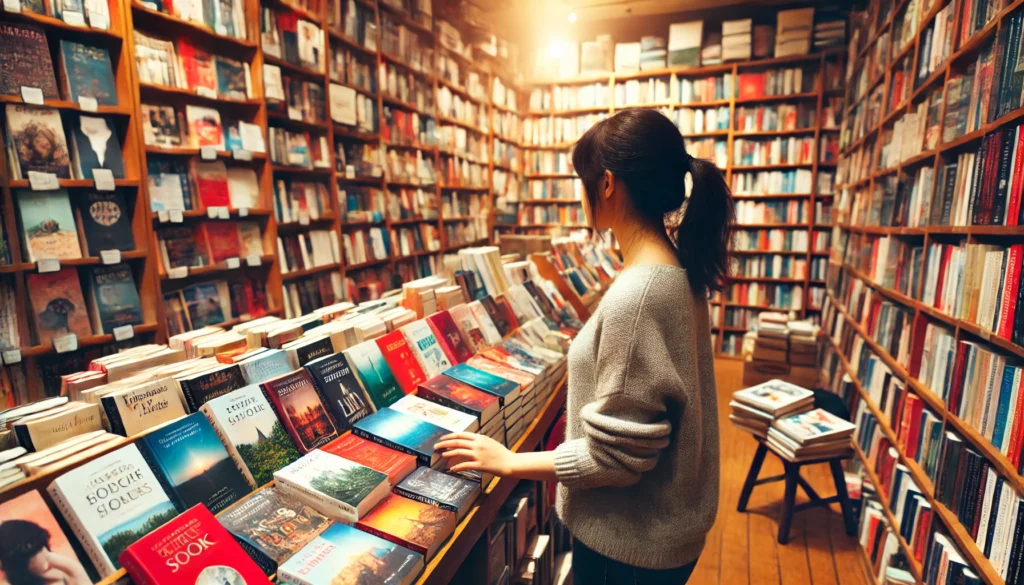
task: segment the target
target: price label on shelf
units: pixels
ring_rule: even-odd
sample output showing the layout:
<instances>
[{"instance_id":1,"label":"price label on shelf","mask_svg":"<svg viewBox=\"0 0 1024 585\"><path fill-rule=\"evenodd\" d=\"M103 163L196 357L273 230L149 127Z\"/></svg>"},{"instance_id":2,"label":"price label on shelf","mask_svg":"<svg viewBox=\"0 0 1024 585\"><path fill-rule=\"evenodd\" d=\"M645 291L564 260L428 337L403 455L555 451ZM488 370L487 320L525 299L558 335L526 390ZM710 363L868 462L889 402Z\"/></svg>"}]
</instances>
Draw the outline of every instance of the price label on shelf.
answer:
<instances>
[{"instance_id":1,"label":"price label on shelf","mask_svg":"<svg viewBox=\"0 0 1024 585\"><path fill-rule=\"evenodd\" d=\"M230 219L230 211L228 207L218 207L217 218L224 220Z\"/></svg>"},{"instance_id":2,"label":"price label on shelf","mask_svg":"<svg viewBox=\"0 0 1024 585\"><path fill-rule=\"evenodd\" d=\"M21 86L21 95L23 100L26 104L37 105L44 105L44 94L41 88L29 86Z\"/></svg>"},{"instance_id":3,"label":"price label on shelf","mask_svg":"<svg viewBox=\"0 0 1024 585\"><path fill-rule=\"evenodd\" d=\"M356 175L355 173L355 169L354 165L346 165L345 170L345 175L347 179L354 179Z\"/></svg>"},{"instance_id":4,"label":"price label on shelf","mask_svg":"<svg viewBox=\"0 0 1024 585\"><path fill-rule=\"evenodd\" d=\"M37 261L37 271L40 273L47 273L56 272L61 269L61 265L59 259L53 258L48 258L46 259L41 259Z\"/></svg>"},{"instance_id":5,"label":"price label on shelf","mask_svg":"<svg viewBox=\"0 0 1024 585\"><path fill-rule=\"evenodd\" d=\"M217 99L218 97L217 92L211 88L205 87L197 87L196 92L199 96L211 99Z\"/></svg>"},{"instance_id":6,"label":"price label on shelf","mask_svg":"<svg viewBox=\"0 0 1024 585\"><path fill-rule=\"evenodd\" d=\"M288 109L288 116L290 120L298 121L302 121L302 115L301 111L296 108L290 107Z\"/></svg>"},{"instance_id":7,"label":"price label on shelf","mask_svg":"<svg viewBox=\"0 0 1024 585\"><path fill-rule=\"evenodd\" d=\"M57 353L65 353L77 350L78 348L78 340L77 335L72 333L64 336L53 339L53 347Z\"/></svg>"},{"instance_id":8,"label":"price label on shelf","mask_svg":"<svg viewBox=\"0 0 1024 585\"><path fill-rule=\"evenodd\" d=\"M251 161L253 157L251 151L242 149L232 151L234 159L240 161Z\"/></svg>"},{"instance_id":9,"label":"price label on shelf","mask_svg":"<svg viewBox=\"0 0 1024 585\"><path fill-rule=\"evenodd\" d=\"M217 149L213 147L209 146L205 146L200 148L200 156L201 160L206 161L213 161L217 159L218 153Z\"/></svg>"},{"instance_id":10,"label":"price label on shelf","mask_svg":"<svg viewBox=\"0 0 1024 585\"><path fill-rule=\"evenodd\" d=\"M262 259L260 255L255 253L247 256L246 261L247 265L251 267L257 267L262 265Z\"/></svg>"},{"instance_id":11,"label":"price label on shelf","mask_svg":"<svg viewBox=\"0 0 1024 585\"><path fill-rule=\"evenodd\" d=\"M59 188L59 181L56 174L36 171L29 171L28 176L29 176L30 188L34 191L44 191L55 190Z\"/></svg>"},{"instance_id":12,"label":"price label on shelf","mask_svg":"<svg viewBox=\"0 0 1024 585\"><path fill-rule=\"evenodd\" d=\"M167 223L169 220L169 210L159 210L157 213L157 218L160 223Z\"/></svg>"},{"instance_id":13,"label":"price label on shelf","mask_svg":"<svg viewBox=\"0 0 1024 585\"><path fill-rule=\"evenodd\" d=\"M179 279L184 278L188 276L189 271L188 267L178 267L167 270L167 279Z\"/></svg>"},{"instance_id":14,"label":"price label on shelf","mask_svg":"<svg viewBox=\"0 0 1024 585\"><path fill-rule=\"evenodd\" d=\"M90 14L89 24L93 28L103 30L109 30L109 17L105 14L99 12Z\"/></svg>"},{"instance_id":15,"label":"price label on shelf","mask_svg":"<svg viewBox=\"0 0 1024 585\"><path fill-rule=\"evenodd\" d=\"M22 362L22 354L20 349L4 350L1 355L4 365L13 365Z\"/></svg>"},{"instance_id":16,"label":"price label on shelf","mask_svg":"<svg viewBox=\"0 0 1024 585\"><path fill-rule=\"evenodd\" d=\"M130 339L134 337L134 329L133 325L128 324L123 326L115 327L112 331L113 336L116 341L122 341Z\"/></svg>"},{"instance_id":17,"label":"price label on shelf","mask_svg":"<svg viewBox=\"0 0 1024 585\"><path fill-rule=\"evenodd\" d=\"M236 269L240 267L240 259L235 257L225 259L226 268L231 269Z\"/></svg>"},{"instance_id":18,"label":"price label on shelf","mask_svg":"<svg viewBox=\"0 0 1024 585\"><path fill-rule=\"evenodd\" d=\"M227 209L220 207L216 206L212 206L207 208L207 214L209 219L216 219L220 217L220 209Z\"/></svg>"},{"instance_id":19,"label":"price label on shelf","mask_svg":"<svg viewBox=\"0 0 1024 585\"><path fill-rule=\"evenodd\" d=\"M307 212L300 212L298 219L298 223L303 226L308 226L310 222L310 218Z\"/></svg>"},{"instance_id":20,"label":"price label on shelf","mask_svg":"<svg viewBox=\"0 0 1024 585\"><path fill-rule=\"evenodd\" d=\"M121 251L115 249L113 250L104 250L100 251L100 256L101 260L104 265L117 264L121 263Z\"/></svg>"},{"instance_id":21,"label":"price label on shelf","mask_svg":"<svg viewBox=\"0 0 1024 585\"><path fill-rule=\"evenodd\" d=\"M62 12L62 17L65 23L72 26L81 27L86 27L85 17L83 12L71 11L66 10Z\"/></svg>"},{"instance_id":22,"label":"price label on shelf","mask_svg":"<svg viewBox=\"0 0 1024 585\"><path fill-rule=\"evenodd\" d=\"M95 183L95 187L97 191L115 191L115 180L111 170L109 169L93 169L93 176Z\"/></svg>"},{"instance_id":23,"label":"price label on shelf","mask_svg":"<svg viewBox=\"0 0 1024 585\"><path fill-rule=\"evenodd\" d=\"M10 12L21 12L21 4L20 0L3 0L3 7L5 11Z\"/></svg>"},{"instance_id":24,"label":"price label on shelf","mask_svg":"<svg viewBox=\"0 0 1024 585\"><path fill-rule=\"evenodd\" d=\"M249 208L247 207L241 207L237 209L237 213L240 218L244 218L249 216Z\"/></svg>"},{"instance_id":25,"label":"price label on shelf","mask_svg":"<svg viewBox=\"0 0 1024 585\"><path fill-rule=\"evenodd\" d=\"M96 98L87 96L80 96L78 100L79 106L81 110L89 112L96 112L98 109L98 104Z\"/></svg>"},{"instance_id":26,"label":"price label on shelf","mask_svg":"<svg viewBox=\"0 0 1024 585\"><path fill-rule=\"evenodd\" d=\"M183 223L183 210L177 209L170 209L168 213L169 222L174 223Z\"/></svg>"}]
</instances>

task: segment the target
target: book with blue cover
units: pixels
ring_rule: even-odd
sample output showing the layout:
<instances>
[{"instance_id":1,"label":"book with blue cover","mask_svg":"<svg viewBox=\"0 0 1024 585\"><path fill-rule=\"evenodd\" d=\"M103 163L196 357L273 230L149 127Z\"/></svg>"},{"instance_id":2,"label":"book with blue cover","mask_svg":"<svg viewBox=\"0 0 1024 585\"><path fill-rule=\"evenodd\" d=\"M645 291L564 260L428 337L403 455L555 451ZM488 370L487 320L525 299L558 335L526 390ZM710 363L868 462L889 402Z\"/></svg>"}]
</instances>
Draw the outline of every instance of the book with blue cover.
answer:
<instances>
[{"instance_id":1,"label":"book with blue cover","mask_svg":"<svg viewBox=\"0 0 1024 585\"><path fill-rule=\"evenodd\" d=\"M335 523L281 565L278 571L278 579L282 582L293 583L297 585L322 585L330 583L371 583L387 585L408 585L414 582L425 566L423 555L348 525Z\"/></svg>"},{"instance_id":2,"label":"book with blue cover","mask_svg":"<svg viewBox=\"0 0 1024 585\"><path fill-rule=\"evenodd\" d=\"M374 340L369 340L342 351L345 357L354 370L359 381L375 408L379 409L389 406L401 398L404 394L386 362L380 349Z\"/></svg>"},{"instance_id":3,"label":"book with blue cover","mask_svg":"<svg viewBox=\"0 0 1024 585\"><path fill-rule=\"evenodd\" d=\"M94 98L98 106L118 106L118 100L115 81L109 51L104 47L88 45L63 38L60 43L60 55L63 67L63 81L69 101L78 102L81 97Z\"/></svg>"},{"instance_id":4,"label":"book with blue cover","mask_svg":"<svg viewBox=\"0 0 1024 585\"><path fill-rule=\"evenodd\" d=\"M127 325L140 325L144 322L139 295L132 269L126 264L114 264L116 265L99 266L91 270L88 275L87 295L92 315L94 331L110 335L115 328Z\"/></svg>"},{"instance_id":5,"label":"book with blue cover","mask_svg":"<svg viewBox=\"0 0 1024 585\"><path fill-rule=\"evenodd\" d=\"M447 430L412 416L387 408L382 408L376 413L366 417L355 423L352 432L359 436L398 451L404 452L417 457L418 462L422 465L433 466L439 461L440 455L433 447L443 436L449 433Z\"/></svg>"},{"instance_id":6,"label":"book with blue cover","mask_svg":"<svg viewBox=\"0 0 1024 585\"><path fill-rule=\"evenodd\" d=\"M521 386L515 382L500 377L465 364L459 364L444 372L445 375L478 389L498 397L502 406L513 402L521 396Z\"/></svg>"}]
</instances>

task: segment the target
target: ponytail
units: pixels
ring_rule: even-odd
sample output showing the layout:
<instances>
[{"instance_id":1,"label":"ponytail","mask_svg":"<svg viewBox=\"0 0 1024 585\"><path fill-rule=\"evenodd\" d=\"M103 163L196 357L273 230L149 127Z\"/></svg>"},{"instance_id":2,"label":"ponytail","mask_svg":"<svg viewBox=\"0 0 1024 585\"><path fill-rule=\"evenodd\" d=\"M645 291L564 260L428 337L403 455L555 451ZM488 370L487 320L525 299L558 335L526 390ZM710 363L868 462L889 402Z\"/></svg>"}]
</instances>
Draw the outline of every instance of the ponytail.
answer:
<instances>
[{"instance_id":1,"label":"ponytail","mask_svg":"<svg viewBox=\"0 0 1024 585\"><path fill-rule=\"evenodd\" d=\"M682 219L669 228L669 234L675 245L679 263L686 269L693 288L704 293L722 290L726 284L728 269L728 252L731 239L731 227L734 220L734 206L730 191L721 170L708 161L687 156L692 182L692 191L682 207Z\"/></svg>"}]
</instances>

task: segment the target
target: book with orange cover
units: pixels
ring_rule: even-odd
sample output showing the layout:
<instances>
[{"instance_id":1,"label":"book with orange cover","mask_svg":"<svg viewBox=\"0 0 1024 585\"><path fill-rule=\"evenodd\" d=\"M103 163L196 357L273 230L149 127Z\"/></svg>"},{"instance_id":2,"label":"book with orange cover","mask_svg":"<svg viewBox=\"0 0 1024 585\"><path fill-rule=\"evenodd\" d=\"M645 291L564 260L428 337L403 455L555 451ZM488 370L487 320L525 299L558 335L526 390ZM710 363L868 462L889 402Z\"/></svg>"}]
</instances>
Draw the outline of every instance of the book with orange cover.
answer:
<instances>
[{"instance_id":1,"label":"book with orange cover","mask_svg":"<svg viewBox=\"0 0 1024 585\"><path fill-rule=\"evenodd\" d=\"M85 337L92 335L88 308L85 302L77 272L75 268L67 268L55 272L45 273L30 273L26 275L27 285L31 292L32 320L39 345L48 345L56 338L69 334Z\"/></svg>"},{"instance_id":2,"label":"book with orange cover","mask_svg":"<svg viewBox=\"0 0 1024 585\"><path fill-rule=\"evenodd\" d=\"M424 381L426 377L419 363L409 347L406 339L400 330L396 330L375 340L384 357L386 362L394 377L405 394L409 394L415 392L418 385Z\"/></svg>"},{"instance_id":3,"label":"book with orange cover","mask_svg":"<svg viewBox=\"0 0 1024 585\"><path fill-rule=\"evenodd\" d=\"M451 511L392 494L356 523L356 527L364 531L424 555L427 559L431 558L445 541L453 534L456 524L456 514Z\"/></svg>"},{"instance_id":4,"label":"book with orange cover","mask_svg":"<svg viewBox=\"0 0 1024 585\"><path fill-rule=\"evenodd\" d=\"M476 416L480 421L481 426L485 425L500 410L500 402L498 397L473 387L460 381L442 374L420 384L417 392L418 396L436 403Z\"/></svg>"},{"instance_id":5,"label":"book with orange cover","mask_svg":"<svg viewBox=\"0 0 1024 585\"><path fill-rule=\"evenodd\" d=\"M323 446L321 450L336 455L387 475L392 485L396 485L409 474L416 469L417 463L415 456L394 450L351 433L348 433Z\"/></svg>"}]
</instances>

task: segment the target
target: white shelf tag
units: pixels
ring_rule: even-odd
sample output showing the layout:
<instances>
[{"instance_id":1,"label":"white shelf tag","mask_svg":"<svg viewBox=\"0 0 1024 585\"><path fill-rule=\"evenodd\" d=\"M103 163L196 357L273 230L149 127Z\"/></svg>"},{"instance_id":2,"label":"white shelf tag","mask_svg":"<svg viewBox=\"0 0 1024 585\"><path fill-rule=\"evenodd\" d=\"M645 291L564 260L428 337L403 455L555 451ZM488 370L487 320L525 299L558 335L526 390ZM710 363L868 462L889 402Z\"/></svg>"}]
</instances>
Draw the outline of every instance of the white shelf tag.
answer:
<instances>
[{"instance_id":1,"label":"white shelf tag","mask_svg":"<svg viewBox=\"0 0 1024 585\"><path fill-rule=\"evenodd\" d=\"M262 257L258 254L251 254L246 257L246 262L248 266L253 267L257 267L262 265Z\"/></svg>"},{"instance_id":2,"label":"white shelf tag","mask_svg":"<svg viewBox=\"0 0 1024 585\"><path fill-rule=\"evenodd\" d=\"M176 209L172 209L168 211L169 222L174 223L183 223L183 210Z\"/></svg>"},{"instance_id":3,"label":"white shelf tag","mask_svg":"<svg viewBox=\"0 0 1024 585\"><path fill-rule=\"evenodd\" d=\"M233 151L233 159L241 161L252 161L252 153L248 150L240 149Z\"/></svg>"},{"instance_id":4,"label":"white shelf tag","mask_svg":"<svg viewBox=\"0 0 1024 585\"><path fill-rule=\"evenodd\" d=\"M21 86L21 93L24 103L34 105L44 105L44 94L41 88L28 86Z\"/></svg>"},{"instance_id":5,"label":"white shelf tag","mask_svg":"<svg viewBox=\"0 0 1024 585\"><path fill-rule=\"evenodd\" d=\"M346 165L345 170L345 177L348 179L355 179L355 169L354 165Z\"/></svg>"},{"instance_id":6,"label":"white shelf tag","mask_svg":"<svg viewBox=\"0 0 1024 585\"><path fill-rule=\"evenodd\" d=\"M237 209L237 213L240 218L244 218L249 216L249 208L245 207L242 207Z\"/></svg>"},{"instance_id":7,"label":"white shelf tag","mask_svg":"<svg viewBox=\"0 0 1024 585\"><path fill-rule=\"evenodd\" d=\"M53 344L54 348L57 353L65 353L77 350L78 348L78 340L77 335L72 333L58 338L53 338Z\"/></svg>"},{"instance_id":8,"label":"white shelf tag","mask_svg":"<svg viewBox=\"0 0 1024 585\"><path fill-rule=\"evenodd\" d=\"M103 30L109 30L109 18L106 14L102 13L94 13L90 15L89 23L92 28Z\"/></svg>"},{"instance_id":9,"label":"white shelf tag","mask_svg":"<svg viewBox=\"0 0 1024 585\"><path fill-rule=\"evenodd\" d=\"M37 261L37 271L40 273L50 273L59 271L61 267L59 259L53 258L49 258L45 259L41 259Z\"/></svg>"},{"instance_id":10,"label":"white shelf tag","mask_svg":"<svg viewBox=\"0 0 1024 585\"><path fill-rule=\"evenodd\" d=\"M34 191L44 191L55 190L59 188L59 181L56 174L36 171L29 171L28 175L31 189Z\"/></svg>"},{"instance_id":11,"label":"white shelf tag","mask_svg":"<svg viewBox=\"0 0 1024 585\"><path fill-rule=\"evenodd\" d=\"M163 223L167 223L169 220L169 214L168 210L159 210L157 213L158 222Z\"/></svg>"},{"instance_id":12,"label":"white shelf tag","mask_svg":"<svg viewBox=\"0 0 1024 585\"><path fill-rule=\"evenodd\" d=\"M302 113L297 109L289 106L288 111L288 116L290 120L297 121L302 121Z\"/></svg>"},{"instance_id":13,"label":"white shelf tag","mask_svg":"<svg viewBox=\"0 0 1024 585\"><path fill-rule=\"evenodd\" d=\"M188 267L178 267L167 270L167 275L168 279L179 279L187 277L189 271Z\"/></svg>"},{"instance_id":14,"label":"white shelf tag","mask_svg":"<svg viewBox=\"0 0 1024 585\"><path fill-rule=\"evenodd\" d=\"M115 180L111 170L109 169L93 169L93 177L95 181L95 187L97 191L115 191Z\"/></svg>"},{"instance_id":15,"label":"white shelf tag","mask_svg":"<svg viewBox=\"0 0 1024 585\"><path fill-rule=\"evenodd\" d=\"M11 350L7 350L2 352L2 360L5 365L13 365L22 362L22 354L20 349L13 349Z\"/></svg>"},{"instance_id":16,"label":"white shelf tag","mask_svg":"<svg viewBox=\"0 0 1024 585\"><path fill-rule=\"evenodd\" d=\"M218 153L217 149L213 147L209 146L205 146L200 148L200 156L201 160L206 161L213 161L217 159Z\"/></svg>"},{"instance_id":17,"label":"white shelf tag","mask_svg":"<svg viewBox=\"0 0 1024 585\"><path fill-rule=\"evenodd\" d=\"M96 98L87 96L80 96L78 100L80 109L84 111L91 112L96 112L98 109L98 104Z\"/></svg>"},{"instance_id":18,"label":"white shelf tag","mask_svg":"<svg viewBox=\"0 0 1024 585\"><path fill-rule=\"evenodd\" d=\"M209 219L216 219L218 216L218 207L208 207L207 210L207 215Z\"/></svg>"},{"instance_id":19,"label":"white shelf tag","mask_svg":"<svg viewBox=\"0 0 1024 585\"><path fill-rule=\"evenodd\" d=\"M134 329L133 325L128 324L123 326L115 327L112 331L113 336L116 341L123 341L134 337Z\"/></svg>"},{"instance_id":20,"label":"white shelf tag","mask_svg":"<svg viewBox=\"0 0 1024 585\"><path fill-rule=\"evenodd\" d=\"M308 214L304 212L299 214L298 223L303 226L308 226L310 223L310 218Z\"/></svg>"},{"instance_id":21,"label":"white shelf tag","mask_svg":"<svg viewBox=\"0 0 1024 585\"><path fill-rule=\"evenodd\" d=\"M21 13L21 4L20 0L3 0L3 7L5 11L10 12L14 12Z\"/></svg>"},{"instance_id":22,"label":"white shelf tag","mask_svg":"<svg viewBox=\"0 0 1024 585\"><path fill-rule=\"evenodd\" d=\"M228 207L219 207L217 213L217 218L224 220L230 219L230 211Z\"/></svg>"},{"instance_id":23,"label":"white shelf tag","mask_svg":"<svg viewBox=\"0 0 1024 585\"><path fill-rule=\"evenodd\" d=\"M115 249L113 250L104 250L100 251L100 256L101 260L104 265L117 264L121 263L121 251Z\"/></svg>"},{"instance_id":24,"label":"white shelf tag","mask_svg":"<svg viewBox=\"0 0 1024 585\"><path fill-rule=\"evenodd\" d=\"M236 269L240 267L240 260L236 256L231 258L226 258L225 262L227 269Z\"/></svg>"},{"instance_id":25,"label":"white shelf tag","mask_svg":"<svg viewBox=\"0 0 1024 585\"><path fill-rule=\"evenodd\" d=\"M63 11L62 16L65 23L72 26L81 27L86 27L86 23L84 13L80 12L67 11Z\"/></svg>"}]
</instances>

